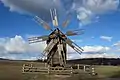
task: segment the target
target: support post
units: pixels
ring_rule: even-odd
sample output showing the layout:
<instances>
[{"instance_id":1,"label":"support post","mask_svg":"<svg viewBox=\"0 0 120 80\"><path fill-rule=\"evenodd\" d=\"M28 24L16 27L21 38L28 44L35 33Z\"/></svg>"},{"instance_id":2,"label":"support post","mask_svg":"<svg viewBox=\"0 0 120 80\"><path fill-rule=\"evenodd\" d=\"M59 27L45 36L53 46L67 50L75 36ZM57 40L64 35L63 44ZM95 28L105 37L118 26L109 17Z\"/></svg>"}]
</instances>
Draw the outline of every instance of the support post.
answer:
<instances>
[{"instance_id":1,"label":"support post","mask_svg":"<svg viewBox=\"0 0 120 80\"><path fill-rule=\"evenodd\" d=\"M77 68L80 69L80 65L78 63Z\"/></svg>"},{"instance_id":2,"label":"support post","mask_svg":"<svg viewBox=\"0 0 120 80\"><path fill-rule=\"evenodd\" d=\"M84 64L84 71L86 71L86 66Z\"/></svg>"},{"instance_id":3,"label":"support post","mask_svg":"<svg viewBox=\"0 0 120 80\"><path fill-rule=\"evenodd\" d=\"M24 74L24 70L25 64L23 64L22 71Z\"/></svg>"},{"instance_id":4,"label":"support post","mask_svg":"<svg viewBox=\"0 0 120 80\"><path fill-rule=\"evenodd\" d=\"M45 63L45 69L47 67L47 63Z\"/></svg>"},{"instance_id":5,"label":"support post","mask_svg":"<svg viewBox=\"0 0 120 80\"><path fill-rule=\"evenodd\" d=\"M50 74L50 66L48 64L48 74Z\"/></svg>"},{"instance_id":6,"label":"support post","mask_svg":"<svg viewBox=\"0 0 120 80\"><path fill-rule=\"evenodd\" d=\"M71 75L73 72L73 68L71 66Z\"/></svg>"}]
</instances>

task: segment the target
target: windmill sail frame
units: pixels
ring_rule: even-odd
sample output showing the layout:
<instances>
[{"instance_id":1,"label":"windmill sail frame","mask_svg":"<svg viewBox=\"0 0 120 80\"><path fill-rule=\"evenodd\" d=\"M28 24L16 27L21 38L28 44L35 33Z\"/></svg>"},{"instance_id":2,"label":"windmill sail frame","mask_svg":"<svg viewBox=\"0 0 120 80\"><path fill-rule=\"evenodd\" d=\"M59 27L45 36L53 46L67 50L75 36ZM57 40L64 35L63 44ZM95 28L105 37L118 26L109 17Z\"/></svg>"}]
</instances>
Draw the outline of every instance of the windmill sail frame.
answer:
<instances>
[{"instance_id":1,"label":"windmill sail frame","mask_svg":"<svg viewBox=\"0 0 120 80\"><path fill-rule=\"evenodd\" d=\"M44 50L42 54L46 55L43 57L47 57L47 60L46 61L49 66L54 67L58 66L63 67L65 67L67 62L66 63L67 57L67 48L66 50L67 45L66 47L67 44L74 49L77 53L81 54L83 50L83 49L76 44L71 40L68 38L66 37L69 36L77 35L79 34L78 31L79 30L77 30L66 32L66 34L65 34L58 28L58 24L57 13L56 9L50 9L50 12L52 20L53 26L57 28L54 30L52 30L48 24L40 18L39 17L35 17L36 22L37 22L43 26L46 30L51 30L52 32L48 35L43 36L39 37L33 37L28 39L30 43L34 43L44 41L46 41L47 46Z\"/></svg>"}]
</instances>

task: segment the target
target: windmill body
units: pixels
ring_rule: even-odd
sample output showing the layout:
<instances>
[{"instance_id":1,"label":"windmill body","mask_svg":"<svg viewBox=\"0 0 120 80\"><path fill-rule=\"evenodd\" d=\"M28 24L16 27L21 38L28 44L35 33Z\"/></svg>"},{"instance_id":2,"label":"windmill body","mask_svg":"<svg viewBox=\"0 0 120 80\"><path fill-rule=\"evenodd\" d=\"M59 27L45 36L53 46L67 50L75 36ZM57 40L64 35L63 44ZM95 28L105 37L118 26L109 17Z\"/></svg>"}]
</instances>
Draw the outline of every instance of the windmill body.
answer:
<instances>
[{"instance_id":1,"label":"windmill body","mask_svg":"<svg viewBox=\"0 0 120 80\"><path fill-rule=\"evenodd\" d=\"M66 44L64 40L61 38L66 38L66 37L58 28L56 29L49 35L49 39L47 41L47 47L45 48L49 48L46 50L49 50L47 54L46 52L47 56L47 62L49 65L54 67L55 66L65 66L66 62Z\"/></svg>"},{"instance_id":2,"label":"windmill body","mask_svg":"<svg viewBox=\"0 0 120 80\"><path fill-rule=\"evenodd\" d=\"M44 50L42 54L45 56L43 57L47 57L47 60L46 61L49 66L54 67L58 66L63 67L65 67L66 63L67 55L67 51L66 46L67 44L71 47L77 52L81 54L83 50L83 49L76 44L71 40L66 37L69 36L70 36L82 34L83 32L80 28L80 30L71 31L67 31L65 34L61 31L60 30L58 27L58 23L56 9L52 9L54 10L50 10L52 21L53 22L53 26L57 27L56 28L55 30L52 30L48 24L40 18L39 17L35 17L36 22L37 22L42 25L45 29L53 31L48 35L37 37L33 37L28 39L30 43L34 43L44 41L46 41L47 46Z\"/></svg>"}]
</instances>

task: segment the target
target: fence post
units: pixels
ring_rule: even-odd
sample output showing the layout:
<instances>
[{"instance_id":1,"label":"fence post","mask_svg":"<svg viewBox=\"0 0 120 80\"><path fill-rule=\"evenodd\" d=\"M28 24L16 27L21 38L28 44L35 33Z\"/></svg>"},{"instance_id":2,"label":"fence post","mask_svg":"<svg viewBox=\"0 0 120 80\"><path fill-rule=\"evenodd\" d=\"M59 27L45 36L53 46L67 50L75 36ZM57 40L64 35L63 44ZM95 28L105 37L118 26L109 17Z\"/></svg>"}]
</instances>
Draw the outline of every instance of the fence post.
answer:
<instances>
[{"instance_id":1,"label":"fence post","mask_svg":"<svg viewBox=\"0 0 120 80\"><path fill-rule=\"evenodd\" d=\"M48 75L50 72L50 66L48 64Z\"/></svg>"},{"instance_id":2,"label":"fence post","mask_svg":"<svg viewBox=\"0 0 120 80\"><path fill-rule=\"evenodd\" d=\"M24 74L24 69L25 65L24 63L22 67L22 71Z\"/></svg>"},{"instance_id":3,"label":"fence post","mask_svg":"<svg viewBox=\"0 0 120 80\"><path fill-rule=\"evenodd\" d=\"M71 75L73 72L73 68L71 66Z\"/></svg>"},{"instance_id":4,"label":"fence post","mask_svg":"<svg viewBox=\"0 0 120 80\"><path fill-rule=\"evenodd\" d=\"M78 66L78 69L80 69L79 63L77 66Z\"/></svg>"},{"instance_id":5,"label":"fence post","mask_svg":"<svg viewBox=\"0 0 120 80\"><path fill-rule=\"evenodd\" d=\"M84 71L86 71L86 66L84 64Z\"/></svg>"}]
</instances>

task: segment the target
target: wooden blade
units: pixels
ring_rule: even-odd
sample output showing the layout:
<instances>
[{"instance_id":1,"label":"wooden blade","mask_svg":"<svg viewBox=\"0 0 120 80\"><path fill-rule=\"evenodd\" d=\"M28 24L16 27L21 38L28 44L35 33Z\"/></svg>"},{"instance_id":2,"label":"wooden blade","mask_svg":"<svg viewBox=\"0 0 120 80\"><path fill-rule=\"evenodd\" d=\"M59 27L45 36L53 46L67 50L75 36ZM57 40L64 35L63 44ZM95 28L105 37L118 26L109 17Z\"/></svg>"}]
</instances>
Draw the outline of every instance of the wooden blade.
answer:
<instances>
[{"instance_id":1,"label":"wooden blade","mask_svg":"<svg viewBox=\"0 0 120 80\"><path fill-rule=\"evenodd\" d=\"M48 38L48 35L44 35L46 36L34 37L28 38L29 43L33 43L40 42L48 40L49 36Z\"/></svg>"},{"instance_id":2,"label":"wooden blade","mask_svg":"<svg viewBox=\"0 0 120 80\"><path fill-rule=\"evenodd\" d=\"M62 25L62 27L65 27L63 28L67 27L70 21L69 19L68 19L64 21Z\"/></svg>"},{"instance_id":3,"label":"wooden blade","mask_svg":"<svg viewBox=\"0 0 120 80\"><path fill-rule=\"evenodd\" d=\"M80 54L83 52L81 51L85 51L84 50L72 41L69 39L65 39L65 42L77 52Z\"/></svg>"},{"instance_id":4,"label":"wooden blade","mask_svg":"<svg viewBox=\"0 0 120 80\"><path fill-rule=\"evenodd\" d=\"M84 30L83 29L79 29L79 30L67 31L65 35L69 36L80 35L84 33Z\"/></svg>"},{"instance_id":5,"label":"wooden blade","mask_svg":"<svg viewBox=\"0 0 120 80\"><path fill-rule=\"evenodd\" d=\"M63 22L62 27L65 27L63 28L67 27L70 22L70 16L68 16L68 18Z\"/></svg>"},{"instance_id":6,"label":"wooden blade","mask_svg":"<svg viewBox=\"0 0 120 80\"><path fill-rule=\"evenodd\" d=\"M47 30L51 30L50 26L47 24L49 23L47 23L43 20L37 16L35 16L34 19L37 23L41 25Z\"/></svg>"},{"instance_id":7,"label":"wooden blade","mask_svg":"<svg viewBox=\"0 0 120 80\"><path fill-rule=\"evenodd\" d=\"M49 44L47 46L43 52L43 54L49 54L50 52L57 43L59 41L55 40L51 40Z\"/></svg>"},{"instance_id":8,"label":"wooden blade","mask_svg":"<svg viewBox=\"0 0 120 80\"><path fill-rule=\"evenodd\" d=\"M55 40L51 40L49 44L47 46L43 52L43 54L47 55L47 62L49 63L55 53L56 52L51 51L57 43L59 41ZM57 50L56 49L56 51L57 51Z\"/></svg>"},{"instance_id":9,"label":"wooden blade","mask_svg":"<svg viewBox=\"0 0 120 80\"><path fill-rule=\"evenodd\" d=\"M54 27L58 27L58 21L56 9L50 9L51 18L53 23L53 25Z\"/></svg>"}]
</instances>

